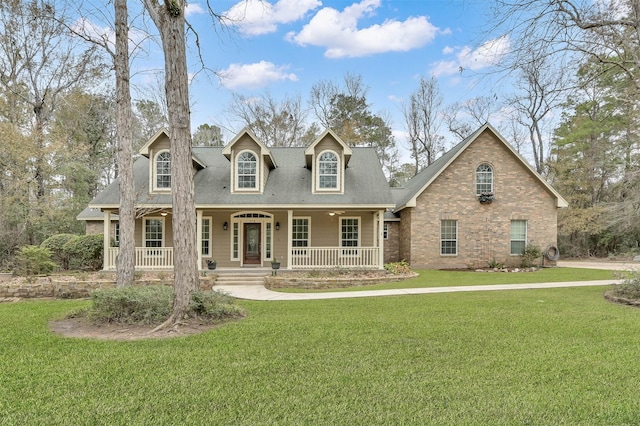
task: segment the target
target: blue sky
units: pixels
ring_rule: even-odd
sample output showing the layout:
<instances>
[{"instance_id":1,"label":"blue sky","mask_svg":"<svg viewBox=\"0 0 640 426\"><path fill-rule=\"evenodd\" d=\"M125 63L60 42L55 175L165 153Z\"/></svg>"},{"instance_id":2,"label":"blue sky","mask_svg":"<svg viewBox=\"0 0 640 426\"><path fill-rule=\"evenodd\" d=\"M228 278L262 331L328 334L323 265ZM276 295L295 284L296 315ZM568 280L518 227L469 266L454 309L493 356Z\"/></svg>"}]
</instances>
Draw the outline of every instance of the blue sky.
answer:
<instances>
[{"instance_id":1,"label":"blue sky","mask_svg":"<svg viewBox=\"0 0 640 426\"><path fill-rule=\"evenodd\" d=\"M221 125L228 141L239 129L239 124L231 122L227 111L234 92L249 98L269 92L274 98L299 95L306 102L312 85L322 80L329 80L341 85L346 73L361 75L368 90L368 100L374 113L389 117L399 148L405 146L401 105L418 86L420 77L436 76L446 104L465 101L475 97L505 90L504 80L499 84L491 84L490 68L509 48L509 39L500 35L488 36L482 32L487 20L487 1L480 0L217 0L210 3L228 18L226 30L214 26L206 8L206 0L194 0L188 3L187 19L199 35L203 62L210 72L202 72L197 58L194 37L190 36L189 61L191 74L192 128L204 123ZM133 59L134 84L142 85L142 94L134 91L134 97L144 97L145 84L159 79L153 73L164 68L162 52L157 43L144 43L145 53ZM101 23L108 14L108 6L101 14L95 12L94 2L94 11L85 13L81 24L85 29L111 40L114 34L107 23ZM145 36L134 29L130 36L139 40Z\"/></svg>"},{"instance_id":2,"label":"blue sky","mask_svg":"<svg viewBox=\"0 0 640 426\"><path fill-rule=\"evenodd\" d=\"M196 74L191 87L193 128L203 123L230 125L224 111L228 108L232 91L248 97L257 96L267 91L275 97L299 94L306 100L312 85L321 80L330 80L341 84L346 73L361 75L365 84L369 87L368 98L374 112L388 114L392 119L392 126L398 142L402 145L403 122L400 103L417 88L420 76L437 78L446 103L465 100L482 94L488 88L486 78L478 87L478 79L508 47L508 39L496 38L483 45L478 41L485 21L486 2L470 0L250 0L246 1L217 1L212 4L230 18L227 31L214 30L203 2L195 1L189 4L188 19L199 33L204 61L217 75L202 73ZM194 55L190 59L193 72L197 70L197 62Z\"/></svg>"}]
</instances>

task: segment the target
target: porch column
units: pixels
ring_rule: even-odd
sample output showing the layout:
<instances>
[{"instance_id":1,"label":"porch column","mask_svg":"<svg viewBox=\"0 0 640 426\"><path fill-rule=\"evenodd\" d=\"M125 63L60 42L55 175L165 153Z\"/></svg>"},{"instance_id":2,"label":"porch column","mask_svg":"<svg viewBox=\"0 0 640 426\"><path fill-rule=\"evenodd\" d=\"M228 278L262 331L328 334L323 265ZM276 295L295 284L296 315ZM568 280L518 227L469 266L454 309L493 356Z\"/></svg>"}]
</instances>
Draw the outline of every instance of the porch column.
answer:
<instances>
[{"instance_id":1,"label":"porch column","mask_svg":"<svg viewBox=\"0 0 640 426\"><path fill-rule=\"evenodd\" d=\"M384 269L384 215L385 211L381 209L378 213L378 236L379 258L379 269Z\"/></svg>"},{"instance_id":2,"label":"porch column","mask_svg":"<svg viewBox=\"0 0 640 426\"><path fill-rule=\"evenodd\" d=\"M197 226L196 232L197 244L196 244L198 252L197 259L198 270L202 269L202 226L203 210L197 210ZM211 223L210 226L211 228Z\"/></svg>"},{"instance_id":3,"label":"porch column","mask_svg":"<svg viewBox=\"0 0 640 426\"><path fill-rule=\"evenodd\" d=\"M291 269L292 261L291 249L292 233L293 210L287 210L287 239L286 243L287 257L287 269Z\"/></svg>"},{"instance_id":4,"label":"porch column","mask_svg":"<svg viewBox=\"0 0 640 426\"><path fill-rule=\"evenodd\" d=\"M103 221L103 269L106 270L108 265L109 258L110 238L110 220L111 222L110 216L111 212L108 210L106 210L102 213L104 214Z\"/></svg>"}]
</instances>

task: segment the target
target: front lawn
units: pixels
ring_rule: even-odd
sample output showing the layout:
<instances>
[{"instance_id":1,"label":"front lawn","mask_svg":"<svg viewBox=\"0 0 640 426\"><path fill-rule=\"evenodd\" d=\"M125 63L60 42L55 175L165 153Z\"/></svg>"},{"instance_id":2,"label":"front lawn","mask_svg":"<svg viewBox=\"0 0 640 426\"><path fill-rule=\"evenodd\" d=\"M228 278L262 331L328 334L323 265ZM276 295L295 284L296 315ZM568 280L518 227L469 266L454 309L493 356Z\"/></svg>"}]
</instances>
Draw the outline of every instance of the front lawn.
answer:
<instances>
[{"instance_id":1,"label":"front lawn","mask_svg":"<svg viewBox=\"0 0 640 426\"><path fill-rule=\"evenodd\" d=\"M640 343L640 310L607 302L602 296L605 287L444 294L290 302L241 302L249 317L196 336L164 340L120 342L65 338L50 333L46 323L88 303L81 301L27 301L0 305L0 424L127 424L236 425L509 424L636 424L640 407L637 360Z\"/></svg>"},{"instance_id":2,"label":"front lawn","mask_svg":"<svg viewBox=\"0 0 640 426\"><path fill-rule=\"evenodd\" d=\"M563 282L576 281L607 280L619 278L620 272L605 270L577 268L545 268L534 272L479 272L464 270L457 271L451 270L417 270L419 277L408 279L403 281L343 288L306 289L300 288L273 288L274 291L298 293L373 290L459 286L505 284L517 284L547 282Z\"/></svg>"}]
</instances>

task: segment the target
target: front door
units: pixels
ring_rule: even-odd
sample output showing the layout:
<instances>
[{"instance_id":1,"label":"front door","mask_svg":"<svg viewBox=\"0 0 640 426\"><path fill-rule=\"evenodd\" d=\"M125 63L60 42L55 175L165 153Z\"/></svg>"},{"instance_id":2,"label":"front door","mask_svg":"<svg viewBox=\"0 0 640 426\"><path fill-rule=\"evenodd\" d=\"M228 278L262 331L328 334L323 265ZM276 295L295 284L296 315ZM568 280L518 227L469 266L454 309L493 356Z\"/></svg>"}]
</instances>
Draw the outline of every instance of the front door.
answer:
<instances>
[{"instance_id":1,"label":"front door","mask_svg":"<svg viewBox=\"0 0 640 426\"><path fill-rule=\"evenodd\" d=\"M257 223L244 223L244 264L261 264L261 224Z\"/></svg>"}]
</instances>

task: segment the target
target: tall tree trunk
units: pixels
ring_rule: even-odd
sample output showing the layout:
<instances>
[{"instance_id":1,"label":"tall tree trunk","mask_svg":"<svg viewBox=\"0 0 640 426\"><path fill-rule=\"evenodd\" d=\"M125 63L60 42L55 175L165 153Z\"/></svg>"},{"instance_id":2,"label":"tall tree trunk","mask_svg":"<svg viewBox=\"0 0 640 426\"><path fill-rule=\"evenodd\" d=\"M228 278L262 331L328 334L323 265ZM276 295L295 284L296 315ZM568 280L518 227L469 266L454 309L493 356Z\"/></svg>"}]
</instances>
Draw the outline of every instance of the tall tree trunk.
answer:
<instances>
[{"instance_id":1,"label":"tall tree trunk","mask_svg":"<svg viewBox=\"0 0 640 426\"><path fill-rule=\"evenodd\" d=\"M132 156L132 114L130 88L130 77L128 43L128 13L126 0L114 0L116 41L114 62L116 75L116 122L117 156L119 175L119 183L120 201L119 210L120 246L117 261L117 286L120 287L134 284L135 258L135 248L134 231L135 225L134 186ZM110 238L106 234L104 238Z\"/></svg>"},{"instance_id":2,"label":"tall tree trunk","mask_svg":"<svg viewBox=\"0 0 640 426\"><path fill-rule=\"evenodd\" d=\"M199 288L196 236L196 214L195 210L189 103L184 10L185 4L184 0L171 0L162 5L156 0L144 0L145 5L160 32L165 60L165 86L168 112L171 147L171 178L173 213L174 269L174 301L172 317L164 324L177 323L188 310L192 293Z\"/></svg>"}]
</instances>

